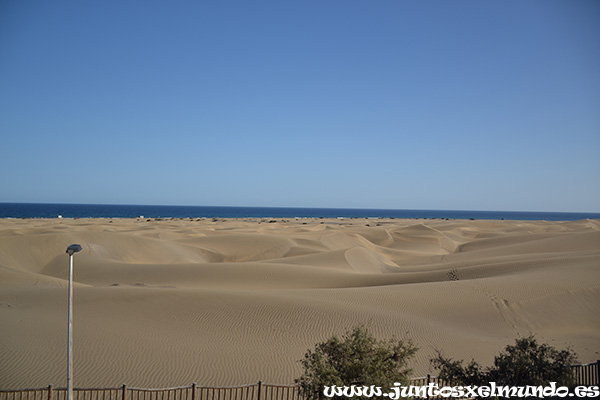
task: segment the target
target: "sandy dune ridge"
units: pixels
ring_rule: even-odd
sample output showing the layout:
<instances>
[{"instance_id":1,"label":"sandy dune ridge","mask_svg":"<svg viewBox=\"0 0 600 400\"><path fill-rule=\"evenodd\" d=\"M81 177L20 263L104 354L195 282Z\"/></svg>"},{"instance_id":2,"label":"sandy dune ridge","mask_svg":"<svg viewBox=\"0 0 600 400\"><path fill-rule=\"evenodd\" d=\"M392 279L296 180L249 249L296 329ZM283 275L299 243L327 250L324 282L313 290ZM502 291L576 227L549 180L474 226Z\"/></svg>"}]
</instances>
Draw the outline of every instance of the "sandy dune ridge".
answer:
<instances>
[{"instance_id":1,"label":"sandy dune ridge","mask_svg":"<svg viewBox=\"0 0 600 400\"><path fill-rule=\"evenodd\" d=\"M600 220L583 220L574 222L357 219L210 219L154 220L136 219L0 220L0 389L66 385L66 325L68 258L64 251L70 243L80 243L84 250L75 256L74 345L74 383L76 387L109 386L165 387L190 384L227 385L257 382L291 383L300 372L299 358L317 342L357 324L368 323L376 336L412 338L420 349L413 363L415 377L434 372L428 362L438 349L450 356L490 363L494 355L517 337L534 333L539 339L559 347L572 346L583 363L600 359Z\"/></svg>"}]
</instances>

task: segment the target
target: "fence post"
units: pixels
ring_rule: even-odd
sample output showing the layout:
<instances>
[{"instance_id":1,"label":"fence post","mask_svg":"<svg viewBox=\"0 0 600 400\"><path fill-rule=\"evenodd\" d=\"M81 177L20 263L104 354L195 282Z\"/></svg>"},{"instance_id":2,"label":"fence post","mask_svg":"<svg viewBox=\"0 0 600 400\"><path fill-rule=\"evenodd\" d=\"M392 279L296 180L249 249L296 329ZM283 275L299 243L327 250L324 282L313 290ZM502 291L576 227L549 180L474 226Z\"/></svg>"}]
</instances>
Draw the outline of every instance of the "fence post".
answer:
<instances>
[{"instance_id":1,"label":"fence post","mask_svg":"<svg viewBox=\"0 0 600 400\"><path fill-rule=\"evenodd\" d=\"M123 384L122 389L122 399L120 400L126 400L127 398L127 385L125 384Z\"/></svg>"},{"instance_id":2,"label":"fence post","mask_svg":"<svg viewBox=\"0 0 600 400\"><path fill-rule=\"evenodd\" d=\"M262 383L262 380L259 380L258 385L258 396L257 400L261 400Z\"/></svg>"},{"instance_id":3,"label":"fence post","mask_svg":"<svg viewBox=\"0 0 600 400\"><path fill-rule=\"evenodd\" d=\"M196 398L196 382L193 382L192 385L192 393L191 400L195 400Z\"/></svg>"},{"instance_id":4,"label":"fence post","mask_svg":"<svg viewBox=\"0 0 600 400\"><path fill-rule=\"evenodd\" d=\"M431 375L429 374L427 374L427 380L426 384L428 388L427 389L425 394L425 398L428 399L429 397L429 385L431 381Z\"/></svg>"},{"instance_id":5,"label":"fence post","mask_svg":"<svg viewBox=\"0 0 600 400\"><path fill-rule=\"evenodd\" d=\"M600 360L597 360L596 365L596 382L593 384L597 385L600 385Z\"/></svg>"},{"instance_id":6,"label":"fence post","mask_svg":"<svg viewBox=\"0 0 600 400\"><path fill-rule=\"evenodd\" d=\"M53 386L50 384L48 387L48 397L47 395L48 400L53 400Z\"/></svg>"}]
</instances>

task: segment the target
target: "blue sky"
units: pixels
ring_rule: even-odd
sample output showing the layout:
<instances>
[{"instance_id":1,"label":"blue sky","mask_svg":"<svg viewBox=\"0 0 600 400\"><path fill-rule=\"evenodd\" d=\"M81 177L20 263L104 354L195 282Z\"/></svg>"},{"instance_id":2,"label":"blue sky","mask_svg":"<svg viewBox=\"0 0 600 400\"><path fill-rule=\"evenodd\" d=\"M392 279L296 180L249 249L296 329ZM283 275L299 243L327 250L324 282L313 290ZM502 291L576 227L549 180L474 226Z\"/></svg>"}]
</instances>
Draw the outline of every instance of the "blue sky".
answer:
<instances>
[{"instance_id":1,"label":"blue sky","mask_svg":"<svg viewBox=\"0 0 600 400\"><path fill-rule=\"evenodd\" d=\"M331 207L534 211L600 211L600 2L594 0L460 1L358 0L254 1L0 1L0 201L138 204Z\"/></svg>"}]
</instances>

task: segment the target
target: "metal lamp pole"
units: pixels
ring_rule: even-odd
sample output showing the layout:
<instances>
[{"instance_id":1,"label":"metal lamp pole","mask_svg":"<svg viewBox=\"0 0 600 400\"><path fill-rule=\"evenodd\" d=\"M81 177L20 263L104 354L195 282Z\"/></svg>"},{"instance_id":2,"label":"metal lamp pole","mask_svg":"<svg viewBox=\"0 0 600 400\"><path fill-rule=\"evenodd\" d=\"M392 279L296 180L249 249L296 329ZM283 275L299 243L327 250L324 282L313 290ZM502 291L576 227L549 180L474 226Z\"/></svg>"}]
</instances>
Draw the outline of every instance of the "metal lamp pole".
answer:
<instances>
[{"instance_id":1,"label":"metal lamp pole","mask_svg":"<svg viewBox=\"0 0 600 400\"><path fill-rule=\"evenodd\" d=\"M72 337L72 305L73 289L72 285L73 275L73 255L81 251L82 247L78 244L73 244L67 247L66 253L69 255L69 282L68 289L69 293L68 304L68 344L67 355L68 359L67 372L67 400L73 400L72 370L72 346L73 342Z\"/></svg>"}]
</instances>

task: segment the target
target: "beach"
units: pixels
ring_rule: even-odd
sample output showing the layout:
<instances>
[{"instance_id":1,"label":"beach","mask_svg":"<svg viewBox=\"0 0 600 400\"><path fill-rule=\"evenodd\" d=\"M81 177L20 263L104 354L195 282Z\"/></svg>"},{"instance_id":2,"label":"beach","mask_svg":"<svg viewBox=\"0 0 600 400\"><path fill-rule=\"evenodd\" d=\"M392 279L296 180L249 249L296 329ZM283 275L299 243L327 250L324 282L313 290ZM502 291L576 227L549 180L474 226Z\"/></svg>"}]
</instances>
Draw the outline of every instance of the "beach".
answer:
<instances>
[{"instance_id":1,"label":"beach","mask_svg":"<svg viewBox=\"0 0 600 400\"><path fill-rule=\"evenodd\" d=\"M66 386L68 255L64 252L69 244L79 243L84 249L74 256L74 387L114 387L125 383L137 387L168 387L191 384L224 386L259 382L290 384L301 374L300 358L317 343L363 323L379 338L411 338L419 349L411 364L414 377L437 373L428 361L440 351L449 357L491 365L494 356L517 338L534 334L538 340L560 348L571 346L583 364L600 359L600 220L534 221L354 218L152 219L4 219L0 220L0 389Z\"/></svg>"}]
</instances>

